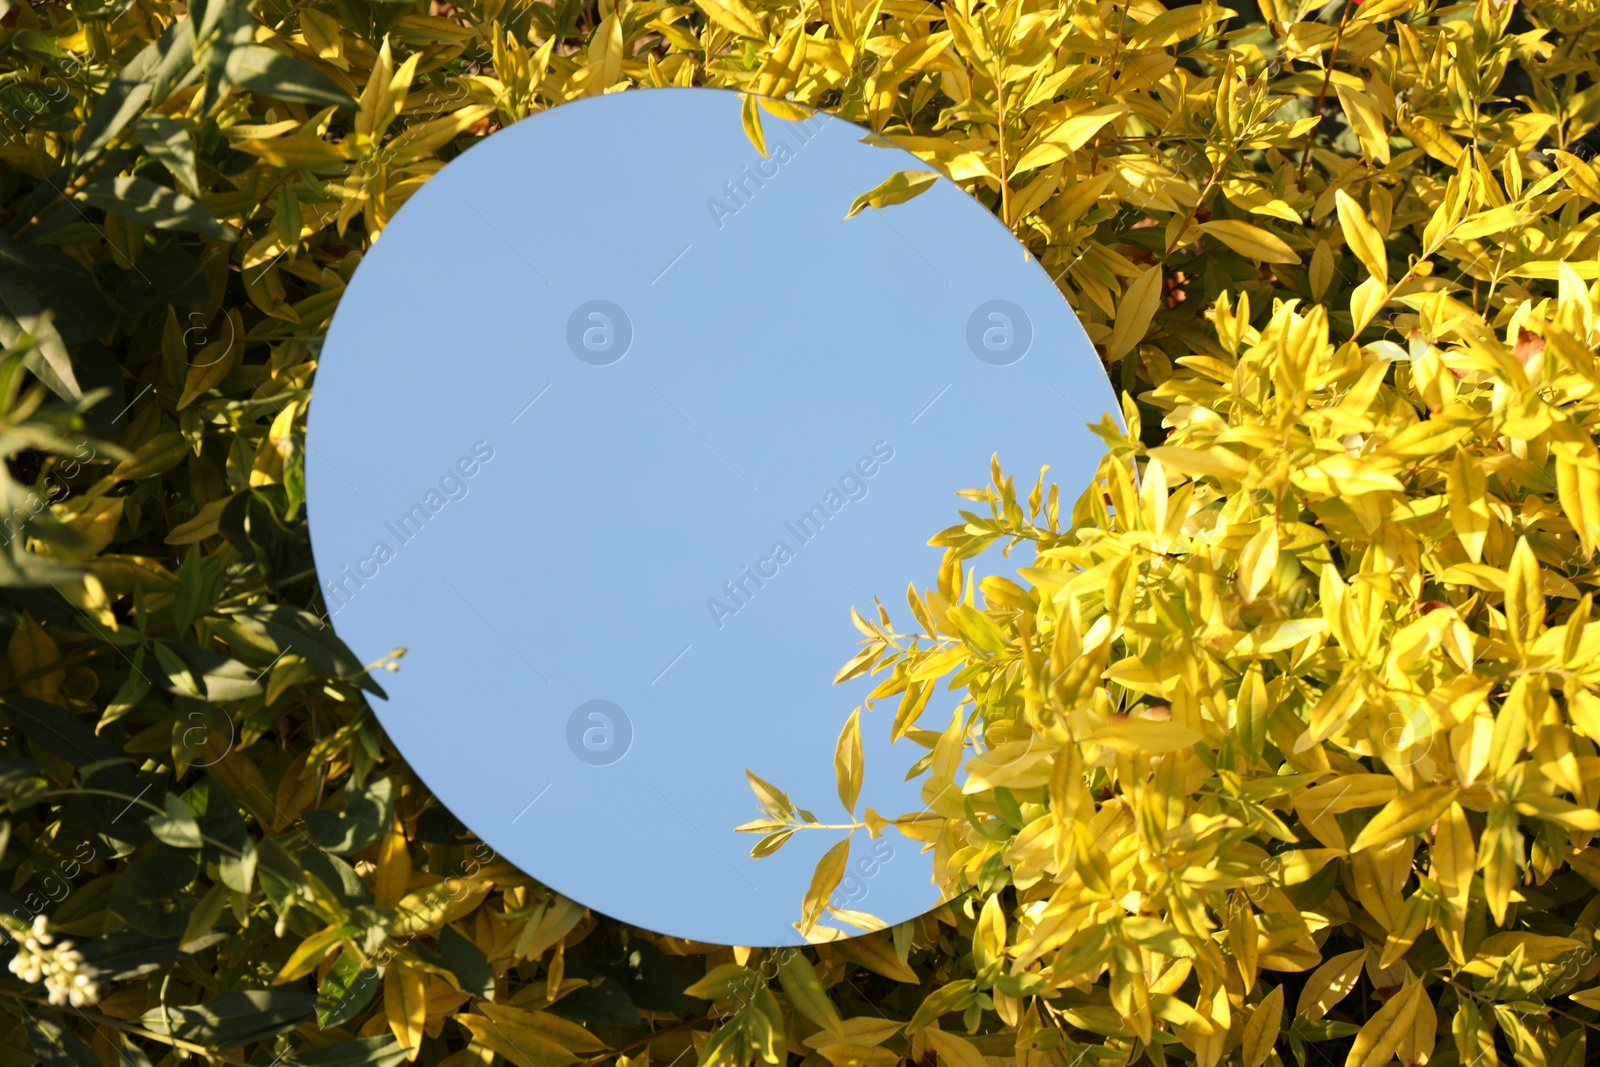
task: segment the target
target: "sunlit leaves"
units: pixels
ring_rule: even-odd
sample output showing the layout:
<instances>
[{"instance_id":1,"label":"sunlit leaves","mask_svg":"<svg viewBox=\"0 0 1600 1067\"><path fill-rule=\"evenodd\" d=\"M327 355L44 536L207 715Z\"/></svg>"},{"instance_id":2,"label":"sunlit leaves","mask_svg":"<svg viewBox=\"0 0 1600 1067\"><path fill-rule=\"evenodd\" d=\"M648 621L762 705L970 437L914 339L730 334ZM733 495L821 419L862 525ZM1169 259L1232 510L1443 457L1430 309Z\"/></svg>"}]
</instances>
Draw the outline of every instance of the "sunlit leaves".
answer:
<instances>
[{"instance_id":1,"label":"sunlit leaves","mask_svg":"<svg viewBox=\"0 0 1600 1067\"><path fill-rule=\"evenodd\" d=\"M894 204L904 203L931 188L939 176L936 172L912 170L896 172L872 189L860 194L851 204L845 218L853 217L867 208L882 208Z\"/></svg>"},{"instance_id":2,"label":"sunlit leaves","mask_svg":"<svg viewBox=\"0 0 1600 1067\"><path fill-rule=\"evenodd\" d=\"M350 5L11 6L5 88L8 237L0 246L7 513L33 516L0 554L0 583L28 586L6 640L3 795L19 902L75 886L58 911L142 1031L120 1050L74 1014L29 1029L34 1056L163 1057L165 1024L223 1053L260 1038L244 1059L324 1067L582 1063L627 1044L629 1064L684 1062L864 1067L916 1061L1267 1064L1342 1039L1359 1067L1428 1058L1573 1066L1584 1049L1576 1014L1600 1007L1592 943L1600 634L1589 617L1600 530L1594 217L1600 191L1584 125L1593 61L1582 12L1487 2L1446 11L1395 0L1324 10L1262 9L1272 26L1216 6L913 3L500 4ZM450 823L387 747L363 702L376 683L342 646L316 642L299 450L317 343L354 265L412 193L473 140L546 108L616 90L695 84L745 92L744 126L757 150L764 118L840 114L925 161L869 191L841 189L838 212L894 211L944 175L1003 219L1071 304L1127 400L1098 430L1109 452L1088 492L1001 467L932 538L946 559L909 590L904 618L871 620L840 678L868 678L898 744L912 746L925 811L863 811L858 711L833 750L843 821L823 821L753 774L758 857L812 832L829 840L797 918L818 947L799 955L704 946L627 930L529 882ZM914 922L840 942L876 921L837 893L864 848L886 839L930 852L948 903ZM648 944L711 1013L579 1016L635 994L589 978ZM974 418L1080 418L1047 393ZM1017 542L1022 571L985 550Z\"/></svg>"},{"instance_id":3,"label":"sunlit leaves","mask_svg":"<svg viewBox=\"0 0 1600 1067\"><path fill-rule=\"evenodd\" d=\"M1300 258L1281 237L1262 227L1241 221L1221 219L1200 224L1203 231L1216 237L1232 249L1252 259L1268 263L1300 263Z\"/></svg>"}]
</instances>

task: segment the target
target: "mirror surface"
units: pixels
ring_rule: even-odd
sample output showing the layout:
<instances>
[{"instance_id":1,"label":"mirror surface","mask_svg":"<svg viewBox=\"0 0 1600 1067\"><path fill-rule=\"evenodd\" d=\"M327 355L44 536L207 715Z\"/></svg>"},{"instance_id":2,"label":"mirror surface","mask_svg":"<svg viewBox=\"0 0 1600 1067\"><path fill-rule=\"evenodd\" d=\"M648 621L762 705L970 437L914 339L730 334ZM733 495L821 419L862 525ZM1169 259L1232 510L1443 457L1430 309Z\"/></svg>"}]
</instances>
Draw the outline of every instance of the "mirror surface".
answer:
<instances>
[{"instance_id":1,"label":"mirror surface","mask_svg":"<svg viewBox=\"0 0 1600 1067\"><path fill-rule=\"evenodd\" d=\"M314 552L334 629L366 663L407 648L375 711L401 753L445 805L504 858L575 901L629 923L692 940L756 946L804 943L795 925L815 864L844 831L800 830L772 857L751 858L757 837L733 829L760 816L745 769L778 786L825 824L852 824L868 806L891 818L924 807L904 773L925 749L887 740L898 697L861 716L866 780L853 816L837 797L832 760L839 728L881 678L831 684L860 641L849 610L872 619L877 596L903 631L915 628L904 593L934 585L941 553L926 540L959 520L957 490L989 483L991 453L1027 487L1046 463L1067 507L1088 481L1103 448L1085 427L1117 407L1096 353L1047 273L982 205L945 178L911 201L844 217L854 200L898 171L930 169L905 151L862 143L868 131L822 114L800 123L763 114L767 160L742 131L739 94L703 88L622 92L563 105L498 132L448 165L411 197L364 259L337 310L322 353L309 420L306 479ZM833 905L898 923L936 904L930 852L892 830L876 840L858 830ZM958 695L939 689L920 722L933 731L949 724ZM1028 558L992 550L977 560L978 574L1013 574Z\"/></svg>"}]
</instances>

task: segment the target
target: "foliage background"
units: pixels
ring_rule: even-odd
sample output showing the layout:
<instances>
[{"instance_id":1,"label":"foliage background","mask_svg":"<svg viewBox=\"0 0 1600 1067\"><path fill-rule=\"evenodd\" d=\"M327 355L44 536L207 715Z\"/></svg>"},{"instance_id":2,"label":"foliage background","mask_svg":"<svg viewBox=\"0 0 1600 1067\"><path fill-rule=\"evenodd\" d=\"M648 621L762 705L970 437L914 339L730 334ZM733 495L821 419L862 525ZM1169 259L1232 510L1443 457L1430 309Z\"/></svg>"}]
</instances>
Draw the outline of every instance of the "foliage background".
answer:
<instances>
[{"instance_id":1,"label":"foliage background","mask_svg":"<svg viewBox=\"0 0 1600 1067\"><path fill-rule=\"evenodd\" d=\"M11 977L0 983L0 1062L75 1067L169 1062L559 1067L686 1062L850 1067L1305 1062L1576 1065L1600 1020L1596 949L1600 629L1589 623L1600 512L1600 458L1593 442L1600 172L1587 161L1600 107L1592 5L1394 1L1163 9L1155 0L522 2L0 2L7 51L0 61L0 344L4 622L0 746ZM1002 471L968 496L987 507L935 537L949 552L933 588L907 598L919 633L871 620L850 671L879 670L907 743L925 745L928 811L860 832L906 833L937 848L952 901L895 929L782 954L688 944L619 926L537 886L464 833L390 750L365 703L385 665L357 663L321 624L302 507L303 419L322 331L362 253L407 196L456 151L531 112L595 92L692 84L728 87L837 113L919 153L995 210L1059 282L1128 398L1099 479L1074 505L1042 483L1024 497ZM1024 587L966 571L989 544L1022 538L1043 549ZM972 698L950 727L919 722L920 703L942 678ZM843 870L824 868L804 910L814 929L852 919L826 907ZM788 830L797 817L773 786L762 820ZM870 199L884 209L914 189L891 186Z\"/></svg>"}]
</instances>

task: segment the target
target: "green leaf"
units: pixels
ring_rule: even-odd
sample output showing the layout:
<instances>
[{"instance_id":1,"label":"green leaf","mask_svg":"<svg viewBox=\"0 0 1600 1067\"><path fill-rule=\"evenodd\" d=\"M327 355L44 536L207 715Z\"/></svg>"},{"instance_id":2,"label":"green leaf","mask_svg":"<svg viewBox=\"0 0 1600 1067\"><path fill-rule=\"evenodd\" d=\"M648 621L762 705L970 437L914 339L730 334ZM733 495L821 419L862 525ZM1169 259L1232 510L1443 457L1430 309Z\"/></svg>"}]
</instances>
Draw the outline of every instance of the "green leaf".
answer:
<instances>
[{"instance_id":1,"label":"green leaf","mask_svg":"<svg viewBox=\"0 0 1600 1067\"><path fill-rule=\"evenodd\" d=\"M77 947L87 963L107 981L124 981L168 967L179 961L185 954L175 938L154 936L131 929L121 931L80 943Z\"/></svg>"},{"instance_id":2,"label":"green leaf","mask_svg":"<svg viewBox=\"0 0 1600 1067\"><path fill-rule=\"evenodd\" d=\"M232 48L226 60L226 77L237 86L278 100L353 109L357 104L345 91L318 70L301 60L261 45L248 44Z\"/></svg>"},{"instance_id":3,"label":"green leaf","mask_svg":"<svg viewBox=\"0 0 1600 1067\"><path fill-rule=\"evenodd\" d=\"M190 198L147 179L127 176L115 176L91 185L81 195L82 202L108 212L130 218L157 229L193 232L220 240L231 241L237 238L236 233L219 222Z\"/></svg>"},{"instance_id":4,"label":"green leaf","mask_svg":"<svg viewBox=\"0 0 1600 1067\"><path fill-rule=\"evenodd\" d=\"M194 147L187 128L176 120L162 116L145 116L137 123L137 132L140 143L147 153L163 165L184 187L191 195L198 195L199 183Z\"/></svg>"},{"instance_id":5,"label":"green leaf","mask_svg":"<svg viewBox=\"0 0 1600 1067\"><path fill-rule=\"evenodd\" d=\"M154 937L175 938L183 934L194 902L182 896L182 892L195 878L198 868L196 861L186 854L158 853L133 860L118 874L108 900L108 909L130 927Z\"/></svg>"},{"instance_id":6,"label":"green leaf","mask_svg":"<svg viewBox=\"0 0 1600 1067\"><path fill-rule=\"evenodd\" d=\"M652 943L637 936L628 941L621 960L610 964L596 964L594 968L618 981L633 1004L642 1010L669 1013L681 1013L687 1006L682 980L669 958Z\"/></svg>"},{"instance_id":7,"label":"green leaf","mask_svg":"<svg viewBox=\"0 0 1600 1067\"><path fill-rule=\"evenodd\" d=\"M439 957L442 964L454 975L458 988L469 995L487 1000L493 1000L495 987L493 971L483 953L475 944L447 924L439 933Z\"/></svg>"},{"instance_id":8,"label":"green leaf","mask_svg":"<svg viewBox=\"0 0 1600 1067\"><path fill-rule=\"evenodd\" d=\"M200 849L203 843L200 826L189 807L177 797L169 793L164 800L165 813L151 815L147 821L157 839L176 848L187 849Z\"/></svg>"},{"instance_id":9,"label":"green leaf","mask_svg":"<svg viewBox=\"0 0 1600 1067\"><path fill-rule=\"evenodd\" d=\"M66 58L68 54L55 38L37 30L23 28L15 31L11 36L10 45L14 48L35 58L49 61Z\"/></svg>"},{"instance_id":10,"label":"green leaf","mask_svg":"<svg viewBox=\"0 0 1600 1067\"><path fill-rule=\"evenodd\" d=\"M35 298L10 278L0 279L0 303L10 312L14 322L0 321L0 340L8 349L25 349L24 364L42 383L63 400L76 400L82 395L65 341L56 327L54 312L41 306Z\"/></svg>"},{"instance_id":11,"label":"green leaf","mask_svg":"<svg viewBox=\"0 0 1600 1067\"><path fill-rule=\"evenodd\" d=\"M408 1060L409 1051L387 1032L382 1036L340 1041L319 1048L298 1052L285 1058L282 1062L291 1067L397 1067Z\"/></svg>"},{"instance_id":12,"label":"green leaf","mask_svg":"<svg viewBox=\"0 0 1600 1067\"><path fill-rule=\"evenodd\" d=\"M47 1020L40 1019L30 1012L22 1012L23 1022L28 1034L29 1041L40 1062L41 1067L101 1067L99 1060L85 1043L74 1034Z\"/></svg>"},{"instance_id":13,"label":"green leaf","mask_svg":"<svg viewBox=\"0 0 1600 1067\"><path fill-rule=\"evenodd\" d=\"M38 130L62 133L76 130L78 122L72 113L73 98L41 82L12 82L0 90L0 113L18 125Z\"/></svg>"},{"instance_id":14,"label":"green leaf","mask_svg":"<svg viewBox=\"0 0 1600 1067\"><path fill-rule=\"evenodd\" d=\"M178 696L199 697L214 703L247 699L262 692L257 672L239 662L211 649L183 643L163 641L152 643L156 658L168 678L168 690Z\"/></svg>"},{"instance_id":15,"label":"green leaf","mask_svg":"<svg viewBox=\"0 0 1600 1067\"><path fill-rule=\"evenodd\" d=\"M640 1025L640 1016L619 982L597 971L580 967L568 967L567 977L584 979L589 984L566 995L547 1009L552 1013L572 1020L607 1025L628 1027Z\"/></svg>"},{"instance_id":16,"label":"green leaf","mask_svg":"<svg viewBox=\"0 0 1600 1067\"><path fill-rule=\"evenodd\" d=\"M342 854L360 850L375 842L393 824L393 784L386 776L369 780L363 787L348 787L345 796L345 808L341 813L312 809L302 814L308 836L315 845L330 852Z\"/></svg>"},{"instance_id":17,"label":"green leaf","mask_svg":"<svg viewBox=\"0 0 1600 1067\"><path fill-rule=\"evenodd\" d=\"M269 605L231 614L226 616L269 641L278 649L301 657L318 670L339 679L353 681L358 687L381 697L385 695L365 667L330 627L313 614L285 605Z\"/></svg>"},{"instance_id":18,"label":"green leaf","mask_svg":"<svg viewBox=\"0 0 1600 1067\"><path fill-rule=\"evenodd\" d=\"M344 951L320 982L316 1006L316 1015L319 1028L328 1029L341 1026L355 1019L372 1001L382 987L382 979L376 968L362 966L359 958L352 952Z\"/></svg>"},{"instance_id":19,"label":"green leaf","mask_svg":"<svg viewBox=\"0 0 1600 1067\"><path fill-rule=\"evenodd\" d=\"M13 726L38 748L76 767L96 767L94 771L86 776L97 786L123 792L130 800L147 787L126 767L129 760L96 734L88 724L65 709L30 697L10 693L0 698L0 708Z\"/></svg>"},{"instance_id":20,"label":"green leaf","mask_svg":"<svg viewBox=\"0 0 1600 1067\"><path fill-rule=\"evenodd\" d=\"M195 75L194 42L191 19L185 17L174 23L156 40L147 46L114 77L84 123L73 149L74 163L80 170L98 158L130 123L149 106L164 101L169 94Z\"/></svg>"},{"instance_id":21,"label":"green leaf","mask_svg":"<svg viewBox=\"0 0 1600 1067\"><path fill-rule=\"evenodd\" d=\"M254 1043L296 1028L313 1017L316 999L312 994L278 990L246 990L223 995L203 1005L179 1007L159 1006L148 1011L141 1017L139 1025L157 1034L171 1036L217 1048L233 1048Z\"/></svg>"}]
</instances>

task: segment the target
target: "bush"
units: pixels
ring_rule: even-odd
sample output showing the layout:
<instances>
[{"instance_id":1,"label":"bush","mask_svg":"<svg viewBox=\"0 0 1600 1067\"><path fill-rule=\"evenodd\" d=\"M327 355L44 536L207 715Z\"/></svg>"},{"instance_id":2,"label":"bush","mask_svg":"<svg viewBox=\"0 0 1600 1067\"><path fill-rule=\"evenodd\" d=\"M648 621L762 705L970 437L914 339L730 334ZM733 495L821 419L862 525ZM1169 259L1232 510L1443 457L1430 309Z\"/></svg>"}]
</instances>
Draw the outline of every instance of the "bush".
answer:
<instances>
[{"instance_id":1,"label":"bush","mask_svg":"<svg viewBox=\"0 0 1600 1067\"><path fill-rule=\"evenodd\" d=\"M1599 178L1585 141L1600 119L1588 8L1410 2L1163 10L1154 0L959 2L448 3L83 1L5 4L0 256L7 656L0 682L11 974L0 986L0 1060L63 1067L200 1058L213 1063L559 1067L661 1063L931 1066L1280 1062L1577 1065L1600 1012L1595 948L1599 627L1589 625L1600 510L1600 459L1593 441ZM698 946L619 926L534 884L464 832L397 759L364 703L377 675L322 629L303 516L303 417L322 331L364 248L445 158L528 113L615 86L725 86L856 120L926 158L992 208L1058 280L1127 397L1098 478L1066 515L1042 476L1024 500L1002 470L936 543L948 549L935 589L911 593L903 632L882 611L844 673L878 671L905 740L924 746L925 811L860 827L929 841L951 900L915 922L799 952ZM1029 551L1019 585L967 563L997 541ZM940 679L965 697L949 726L919 718ZM806 908L820 939L832 888L826 868ZM770 789L766 823L795 818Z\"/></svg>"}]
</instances>

